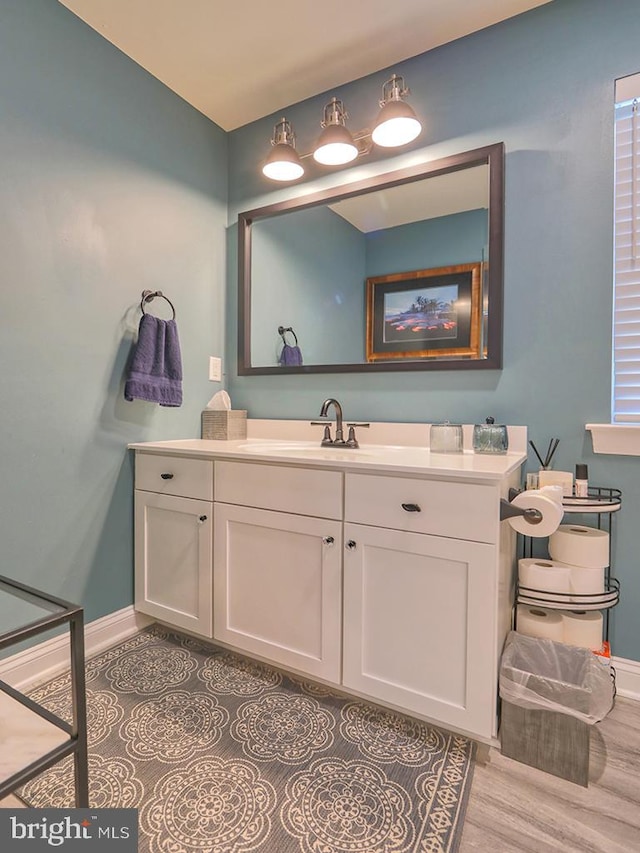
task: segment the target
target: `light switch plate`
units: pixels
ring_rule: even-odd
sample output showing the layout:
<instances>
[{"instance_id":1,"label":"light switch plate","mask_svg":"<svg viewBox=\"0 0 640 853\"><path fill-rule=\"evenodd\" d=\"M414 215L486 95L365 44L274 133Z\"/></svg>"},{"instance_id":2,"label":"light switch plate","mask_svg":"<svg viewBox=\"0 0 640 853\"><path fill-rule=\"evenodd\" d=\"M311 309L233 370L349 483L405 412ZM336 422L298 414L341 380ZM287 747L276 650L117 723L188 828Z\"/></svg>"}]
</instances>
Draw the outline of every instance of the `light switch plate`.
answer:
<instances>
[{"instance_id":1,"label":"light switch plate","mask_svg":"<svg viewBox=\"0 0 640 853\"><path fill-rule=\"evenodd\" d=\"M221 381L222 375L222 363L221 358L211 356L209 359L209 381Z\"/></svg>"}]
</instances>

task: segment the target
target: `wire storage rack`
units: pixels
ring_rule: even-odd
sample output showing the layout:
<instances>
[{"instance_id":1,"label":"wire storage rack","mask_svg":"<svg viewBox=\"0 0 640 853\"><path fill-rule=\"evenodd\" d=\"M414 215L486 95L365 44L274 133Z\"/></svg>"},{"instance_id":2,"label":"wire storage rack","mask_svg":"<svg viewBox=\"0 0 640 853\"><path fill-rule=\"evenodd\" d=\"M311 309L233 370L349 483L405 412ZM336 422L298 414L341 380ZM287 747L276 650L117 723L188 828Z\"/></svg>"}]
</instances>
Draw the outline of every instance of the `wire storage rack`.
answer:
<instances>
[{"instance_id":1,"label":"wire storage rack","mask_svg":"<svg viewBox=\"0 0 640 853\"><path fill-rule=\"evenodd\" d=\"M541 607L547 609L571 611L603 610L603 639L609 641L609 610L618 604L620 596L620 581L612 575L612 560L614 520L622 505L622 493L615 487L589 487L586 497L568 496L563 497L564 521L568 516L595 515L598 529L605 529L609 535L609 561L605 569L604 588L602 592L585 594L551 592L524 586L517 581L516 586L516 604ZM522 536L521 553L523 557L533 557L534 541L532 537ZM517 606L514 615L514 627L517 627Z\"/></svg>"}]
</instances>

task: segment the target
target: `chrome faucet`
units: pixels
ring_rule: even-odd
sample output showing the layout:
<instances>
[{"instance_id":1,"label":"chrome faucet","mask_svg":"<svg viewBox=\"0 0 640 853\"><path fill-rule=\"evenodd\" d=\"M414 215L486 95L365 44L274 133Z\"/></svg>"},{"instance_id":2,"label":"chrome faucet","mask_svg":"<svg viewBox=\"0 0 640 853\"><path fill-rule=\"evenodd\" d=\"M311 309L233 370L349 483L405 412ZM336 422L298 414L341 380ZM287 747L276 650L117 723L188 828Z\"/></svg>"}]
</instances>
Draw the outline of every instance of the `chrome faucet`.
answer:
<instances>
[{"instance_id":1,"label":"chrome faucet","mask_svg":"<svg viewBox=\"0 0 640 853\"><path fill-rule=\"evenodd\" d=\"M343 414L341 405L335 398L328 398L323 403L320 412L320 418L326 418L329 408L333 405L336 415L336 433L335 438L332 443L335 445L344 445L345 443L343 433Z\"/></svg>"}]
</instances>

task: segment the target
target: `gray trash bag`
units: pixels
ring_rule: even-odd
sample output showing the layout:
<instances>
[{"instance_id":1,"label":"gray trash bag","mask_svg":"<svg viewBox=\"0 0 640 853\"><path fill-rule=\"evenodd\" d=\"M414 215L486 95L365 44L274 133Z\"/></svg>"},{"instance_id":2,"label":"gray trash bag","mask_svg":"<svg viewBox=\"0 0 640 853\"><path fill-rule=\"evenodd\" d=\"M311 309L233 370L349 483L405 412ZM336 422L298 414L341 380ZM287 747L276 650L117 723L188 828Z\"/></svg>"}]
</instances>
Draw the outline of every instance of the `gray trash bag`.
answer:
<instances>
[{"instance_id":1,"label":"gray trash bag","mask_svg":"<svg viewBox=\"0 0 640 853\"><path fill-rule=\"evenodd\" d=\"M602 663L590 650L549 640L530 637L512 631L508 636L501 660L499 682L500 697L516 706L531 710L547 710L570 715L591 725L603 719L612 708L614 695L614 687L610 668Z\"/></svg>"}]
</instances>

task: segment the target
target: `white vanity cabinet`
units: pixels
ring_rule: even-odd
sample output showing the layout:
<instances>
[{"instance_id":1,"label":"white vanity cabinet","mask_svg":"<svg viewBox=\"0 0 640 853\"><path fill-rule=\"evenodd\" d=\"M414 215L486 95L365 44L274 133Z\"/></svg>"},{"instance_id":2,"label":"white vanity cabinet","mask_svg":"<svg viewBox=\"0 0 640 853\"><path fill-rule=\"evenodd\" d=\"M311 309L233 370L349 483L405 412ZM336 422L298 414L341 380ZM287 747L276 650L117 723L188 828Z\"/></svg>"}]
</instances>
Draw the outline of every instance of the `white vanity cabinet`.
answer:
<instances>
[{"instance_id":1,"label":"white vanity cabinet","mask_svg":"<svg viewBox=\"0 0 640 853\"><path fill-rule=\"evenodd\" d=\"M497 559L496 539L499 496L494 486L373 476L346 473L345 477L343 686L408 711L432 718L452 727L491 737L495 730Z\"/></svg>"},{"instance_id":2,"label":"white vanity cabinet","mask_svg":"<svg viewBox=\"0 0 640 853\"><path fill-rule=\"evenodd\" d=\"M341 667L342 537L342 476L339 472L298 468L215 461L214 638L238 649L321 679L339 683Z\"/></svg>"},{"instance_id":3,"label":"white vanity cabinet","mask_svg":"<svg viewBox=\"0 0 640 853\"><path fill-rule=\"evenodd\" d=\"M135 475L135 609L171 625L211 638L212 634L212 542L213 520L213 461L137 453Z\"/></svg>"},{"instance_id":4,"label":"white vanity cabinet","mask_svg":"<svg viewBox=\"0 0 640 853\"><path fill-rule=\"evenodd\" d=\"M500 503L518 483L525 452L494 458L474 456L436 457L421 448L365 448L362 453L283 443L271 449L267 442L186 441L136 445L136 608L167 623L282 668L340 687L346 692L487 741L497 736L498 663L511 622L514 595L515 531L500 518Z\"/></svg>"}]
</instances>

